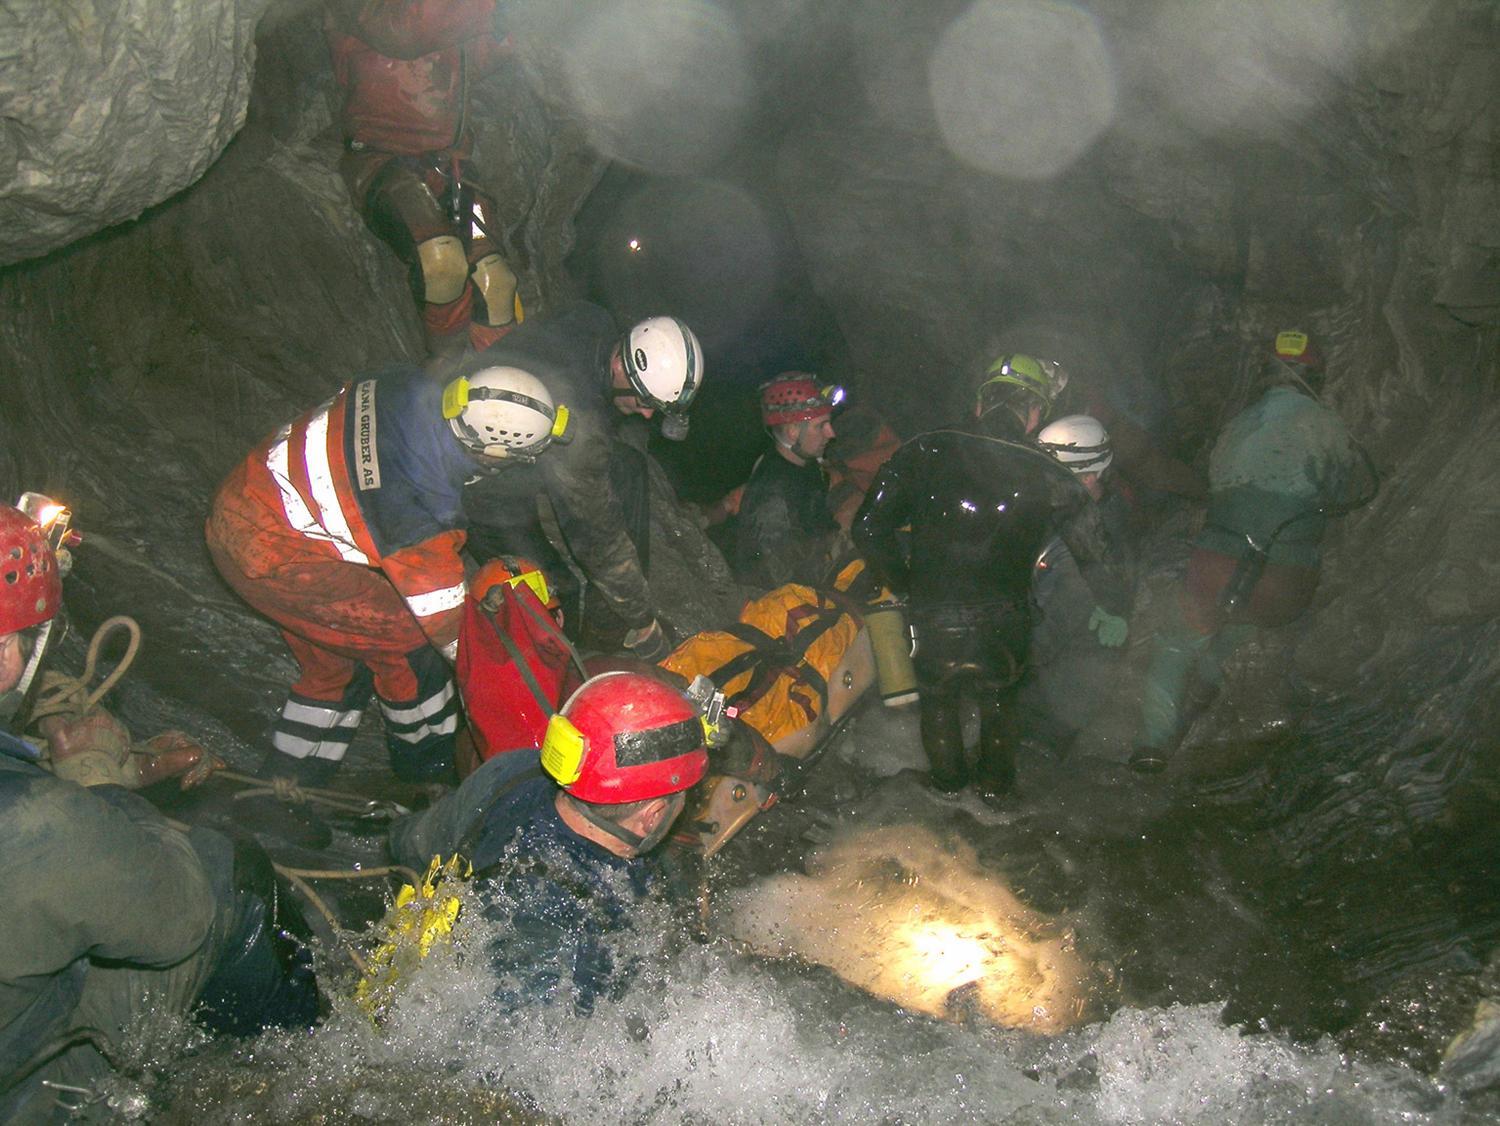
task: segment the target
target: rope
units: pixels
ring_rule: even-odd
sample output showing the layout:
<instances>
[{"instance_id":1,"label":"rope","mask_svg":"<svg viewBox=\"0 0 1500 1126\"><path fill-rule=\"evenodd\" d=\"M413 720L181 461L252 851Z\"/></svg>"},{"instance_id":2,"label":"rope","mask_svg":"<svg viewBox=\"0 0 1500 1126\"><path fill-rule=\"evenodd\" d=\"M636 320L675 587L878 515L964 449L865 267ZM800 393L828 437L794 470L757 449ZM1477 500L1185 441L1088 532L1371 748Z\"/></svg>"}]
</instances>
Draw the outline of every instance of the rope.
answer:
<instances>
[{"instance_id":1,"label":"rope","mask_svg":"<svg viewBox=\"0 0 1500 1126\"><path fill-rule=\"evenodd\" d=\"M86 714L109 691L120 681L137 655L141 642L141 630L137 622L128 616L121 615L109 618L97 628L89 644L84 671L78 678L50 670L42 675L38 700L31 714L32 721L51 715L66 714L76 717ZM94 676L103 644L111 634L120 629L128 631L130 637L125 654L97 688L90 692L87 686Z\"/></svg>"},{"instance_id":2,"label":"rope","mask_svg":"<svg viewBox=\"0 0 1500 1126\"><path fill-rule=\"evenodd\" d=\"M236 801L263 795L270 795L289 804L307 804L320 805L343 812L359 814L370 814L383 811L399 814L411 812L397 802L370 798L343 791L302 786L290 779L280 777L266 779L229 770L214 771L215 776L247 787L233 796Z\"/></svg>"},{"instance_id":3,"label":"rope","mask_svg":"<svg viewBox=\"0 0 1500 1126\"><path fill-rule=\"evenodd\" d=\"M58 672L44 673L31 719L61 714L80 718L93 708L125 675L138 653L143 635L139 624L127 615L110 617L97 628L89 644L84 670L77 678ZM246 786L233 800L268 794L290 804L318 804L346 812L367 814L385 810L401 813L409 812L398 803L373 799L340 791L299 786L284 777L267 780L227 770L218 770L217 776ZM412 869L397 864L360 869L298 869L273 862L273 867L313 905L348 949L349 956L361 974L368 974L368 965L322 897L306 882L311 879L373 879L399 875L419 887L422 877ZM114 632L124 629L130 635L125 653L96 689L89 691L104 644ZM169 824L186 833L189 826L168 818Z\"/></svg>"}]
</instances>

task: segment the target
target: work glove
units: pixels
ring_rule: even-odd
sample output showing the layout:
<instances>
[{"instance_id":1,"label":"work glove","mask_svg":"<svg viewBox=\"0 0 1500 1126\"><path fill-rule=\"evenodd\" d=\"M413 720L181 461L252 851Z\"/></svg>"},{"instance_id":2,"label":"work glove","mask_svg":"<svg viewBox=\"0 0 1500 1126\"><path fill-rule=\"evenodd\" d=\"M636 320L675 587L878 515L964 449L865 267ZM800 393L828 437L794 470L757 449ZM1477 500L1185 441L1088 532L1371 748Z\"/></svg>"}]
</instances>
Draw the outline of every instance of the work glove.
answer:
<instances>
[{"instance_id":1,"label":"work glove","mask_svg":"<svg viewBox=\"0 0 1500 1126\"><path fill-rule=\"evenodd\" d=\"M648 625L630 630L624 637L624 646L634 657L654 664L665 658L673 648L672 641L658 619L653 618Z\"/></svg>"},{"instance_id":2,"label":"work glove","mask_svg":"<svg viewBox=\"0 0 1500 1126\"><path fill-rule=\"evenodd\" d=\"M1101 607L1096 606L1091 615L1088 625L1089 630L1095 633L1098 643L1104 648L1118 648L1124 644L1128 635L1128 624L1125 618L1111 614Z\"/></svg>"},{"instance_id":3,"label":"work glove","mask_svg":"<svg viewBox=\"0 0 1500 1126\"><path fill-rule=\"evenodd\" d=\"M225 764L179 730L164 732L139 747L132 747L128 731L108 711L97 707L77 720L58 715L44 718L38 726L47 739L54 775L83 786L114 785L135 789L178 776L183 790L196 786Z\"/></svg>"}]
</instances>

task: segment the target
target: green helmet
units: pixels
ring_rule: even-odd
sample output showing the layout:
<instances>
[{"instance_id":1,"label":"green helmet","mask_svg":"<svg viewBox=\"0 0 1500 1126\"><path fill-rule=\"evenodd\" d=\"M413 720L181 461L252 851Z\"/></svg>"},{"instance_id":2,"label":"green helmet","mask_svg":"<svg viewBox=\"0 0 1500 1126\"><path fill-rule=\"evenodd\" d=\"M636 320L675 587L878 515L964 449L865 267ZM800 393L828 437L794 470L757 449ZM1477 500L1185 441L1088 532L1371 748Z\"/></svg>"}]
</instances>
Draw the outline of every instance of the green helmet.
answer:
<instances>
[{"instance_id":1,"label":"green helmet","mask_svg":"<svg viewBox=\"0 0 1500 1126\"><path fill-rule=\"evenodd\" d=\"M1067 383L1067 377L1059 365L1024 354L1007 354L998 358L987 370L986 377L977 390L977 400L981 413L986 413L994 407L1016 402L1015 388L1033 395L1040 400L1045 415Z\"/></svg>"}]
</instances>

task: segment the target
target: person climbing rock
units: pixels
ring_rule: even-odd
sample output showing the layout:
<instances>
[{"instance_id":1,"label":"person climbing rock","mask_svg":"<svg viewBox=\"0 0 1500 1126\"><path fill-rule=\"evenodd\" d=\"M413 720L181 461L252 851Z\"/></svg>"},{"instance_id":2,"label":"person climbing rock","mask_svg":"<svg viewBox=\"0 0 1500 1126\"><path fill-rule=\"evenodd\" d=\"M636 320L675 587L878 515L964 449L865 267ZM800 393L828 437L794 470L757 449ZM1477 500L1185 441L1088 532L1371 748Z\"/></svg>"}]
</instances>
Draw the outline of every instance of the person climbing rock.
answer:
<instances>
[{"instance_id":1,"label":"person climbing rock","mask_svg":"<svg viewBox=\"0 0 1500 1126\"><path fill-rule=\"evenodd\" d=\"M373 231L393 248L411 270L420 300L429 355L441 364L494 342L522 317L513 265L506 261L494 198L481 187L485 178L468 160L474 141L468 115L470 86L503 62L511 45L502 26L505 7L494 0L327 0L325 30L341 100L340 120L346 149L339 166L357 210Z\"/></svg>"},{"instance_id":2,"label":"person climbing rock","mask_svg":"<svg viewBox=\"0 0 1500 1126\"><path fill-rule=\"evenodd\" d=\"M1304 332L1286 329L1275 336L1262 376L1264 391L1255 402L1231 419L1216 441L1208 466L1211 493L1205 526L1197 538L1167 624L1157 633L1143 690L1140 741L1129 765L1145 774L1163 771L1192 718L1211 702L1222 686L1224 661L1257 629L1288 624L1306 612L1320 577L1322 541L1330 515L1346 512L1374 498L1375 474L1337 414L1318 399L1326 366L1316 343Z\"/></svg>"},{"instance_id":3,"label":"person climbing rock","mask_svg":"<svg viewBox=\"0 0 1500 1126\"><path fill-rule=\"evenodd\" d=\"M103 1086L122 1061L122 1038L132 1024L151 1013L196 1013L214 1030L246 1035L269 1026L308 1026L318 1018L319 1000L308 954L290 936L308 934L290 906L282 903L269 864L255 846L205 829L177 830L131 788L187 768L186 748L177 745L165 760L133 764L129 733L103 709L42 721L40 736L29 736L31 694L58 620L62 593L56 549L42 528L20 511L0 506L0 697L6 704L0 727L0 824L8 857L0 876L7 917L0 949L0 1118L9 1124L66 1121L103 1101Z\"/></svg>"},{"instance_id":4,"label":"person climbing rock","mask_svg":"<svg viewBox=\"0 0 1500 1126\"><path fill-rule=\"evenodd\" d=\"M1098 604L1089 626L1102 646L1120 646L1126 639L1130 597L1120 558L1103 533L1098 510L1076 476L1027 441L1050 409L1054 387L1049 373L1031 357L1013 357L989 371L975 392L972 427L934 430L908 441L884 466L854 522L854 538L878 581L909 601L921 698L921 730L933 787L948 793L963 789L971 780L961 735L964 696L974 696L981 714L979 751L973 780L980 795L993 798L1010 793L1015 786L1016 694L1027 656L1032 623L1030 593L1034 563L1052 535L1063 537ZM897 532L910 524L909 549Z\"/></svg>"},{"instance_id":5,"label":"person climbing rock","mask_svg":"<svg viewBox=\"0 0 1500 1126\"><path fill-rule=\"evenodd\" d=\"M760 387L760 415L772 438L773 448L756 462L743 493L737 518L734 569L740 582L768 591L791 581L814 586L822 581L844 538L829 509L828 483L821 464L822 455L835 434L832 419L836 388L822 388L813 376L800 372L784 372Z\"/></svg>"},{"instance_id":6,"label":"person climbing rock","mask_svg":"<svg viewBox=\"0 0 1500 1126\"><path fill-rule=\"evenodd\" d=\"M569 438L568 413L533 375L517 368L489 366L440 386L412 365L356 377L330 400L268 437L224 480L214 499L205 530L210 554L223 577L251 606L276 623L301 670L275 724L261 774L307 786L325 785L347 753L372 692L381 709L392 770L400 780L419 783L454 780L453 749L459 706L452 671L465 588L465 484L541 458Z\"/></svg>"},{"instance_id":7,"label":"person climbing rock","mask_svg":"<svg viewBox=\"0 0 1500 1126\"><path fill-rule=\"evenodd\" d=\"M626 441L620 424L632 416L650 421L659 414L662 436L679 440L687 434L687 413L704 379L704 353L693 331L674 317L660 316L643 319L621 334L607 310L588 303L577 303L548 316L532 318L482 355L482 363L518 366L538 376L556 399L570 405L576 437L565 449L539 463L533 472L503 476L473 491L469 549L482 561L510 553L534 559L551 577L574 629L586 628L579 611L580 591L572 567L545 533L537 499L545 495L577 567L624 629L623 646L634 655L653 662L670 650L671 641L652 602L646 576L649 564L649 475L646 454Z\"/></svg>"},{"instance_id":8,"label":"person climbing rock","mask_svg":"<svg viewBox=\"0 0 1500 1126\"><path fill-rule=\"evenodd\" d=\"M685 807L686 791L703 777L708 763L704 717L684 694L653 675L612 670L586 680L551 719L539 754L533 749L499 754L482 764L453 794L391 827L390 850L395 861L423 871L436 856L462 855L470 863L486 913L504 928L491 947L506 1004L544 1002L569 989L577 1012L589 1014L598 999L617 993L625 984L630 967L616 964L605 939L630 924L634 908L662 882L651 855Z\"/></svg>"}]
</instances>

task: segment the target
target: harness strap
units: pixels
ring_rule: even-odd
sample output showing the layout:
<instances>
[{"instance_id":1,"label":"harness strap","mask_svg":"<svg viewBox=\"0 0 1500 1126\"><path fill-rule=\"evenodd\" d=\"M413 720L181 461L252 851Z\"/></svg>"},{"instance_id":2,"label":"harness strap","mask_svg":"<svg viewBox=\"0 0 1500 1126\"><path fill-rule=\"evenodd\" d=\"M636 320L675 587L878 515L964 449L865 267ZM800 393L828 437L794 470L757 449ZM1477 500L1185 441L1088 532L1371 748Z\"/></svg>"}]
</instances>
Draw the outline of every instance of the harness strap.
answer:
<instances>
[{"instance_id":1,"label":"harness strap","mask_svg":"<svg viewBox=\"0 0 1500 1126\"><path fill-rule=\"evenodd\" d=\"M583 660L575 647L551 617L531 603L518 598L517 603L522 610L563 646L581 679L588 680L588 675Z\"/></svg>"},{"instance_id":2,"label":"harness strap","mask_svg":"<svg viewBox=\"0 0 1500 1126\"><path fill-rule=\"evenodd\" d=\"M549 716L556 713L556 707L543 690L534 672L513 639L491 619L491 623L496 635L503 644L522 678L538 704Z\"/></svg>"},{"instance_id":3,"label":"harness strap","mask_svg":"<svg viewBox=\"0 0 1500 1126\"><path fill-rule=\"evenodd\" d=\"M804 662L807 649L837 623L842 613L836 605L823 605L821 594L819 605L789 612L788 625L798 619L807 620L807 611L815 615L790 638L774 638L758 628L742 622L733 623L724 631L751 646L749 650L729 660L709 674L720 690L747 670L751 670L751 679L744 689L727 698L726 702L742 710L754 706L770 689L778 677L784 673L812 688L823 706L827 704L827 682L820 672Z\"/></svg>"}]
</instances>

